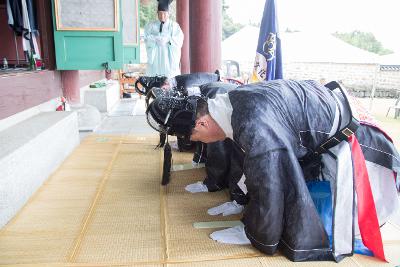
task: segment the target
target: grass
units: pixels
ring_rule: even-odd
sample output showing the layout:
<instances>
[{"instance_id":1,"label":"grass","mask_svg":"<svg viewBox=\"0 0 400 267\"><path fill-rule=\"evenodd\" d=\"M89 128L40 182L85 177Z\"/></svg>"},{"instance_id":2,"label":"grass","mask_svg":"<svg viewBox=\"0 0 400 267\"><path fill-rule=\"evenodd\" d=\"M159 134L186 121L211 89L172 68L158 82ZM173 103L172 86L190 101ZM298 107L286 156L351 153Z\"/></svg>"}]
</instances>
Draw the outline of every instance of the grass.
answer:
<instances>
[{"instance_id":1,"label":"grass","mask_svg":"<svg viewBox=\"0 0 400 267\"><path fill-rule=\"evenodd\" d=\"M400 152L400 118L394 119L394 111L392 108L386 118L386 114L390 106L394 105L396 99L379 98L375 98L372 103L370 111L371 113L379 123L378 127L379 126L392 138L396 147ZM370 98L358 98L359 101L364 104L365 107L368 108L370 107Z\"/></svg>"}]
</instances>

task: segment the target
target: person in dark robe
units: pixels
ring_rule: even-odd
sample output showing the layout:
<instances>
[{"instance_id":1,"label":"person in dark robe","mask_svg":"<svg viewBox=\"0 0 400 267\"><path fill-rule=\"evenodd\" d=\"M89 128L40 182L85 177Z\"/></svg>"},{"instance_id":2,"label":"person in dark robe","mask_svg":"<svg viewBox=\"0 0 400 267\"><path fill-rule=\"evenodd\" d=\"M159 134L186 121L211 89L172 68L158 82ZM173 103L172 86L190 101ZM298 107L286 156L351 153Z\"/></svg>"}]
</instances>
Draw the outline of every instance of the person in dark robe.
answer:
<instances>
[{"instance_id":1,"label":"person in dark robe","mask_svg":"<svg viewBox=\"0 0 400 267\"><path fill-rule=\"evenodd\" d=\"M197 142L197 148L193 160L195 162L202 157L203 153L200 152L206 148L206 161L205 166L206 172L206 176L203 181L190 184L185 187L186 191L193 193L206 192L213 192L222 190L228 188L230 195L230 201L209 209L208 212L211 215L221 215L226 216L242 212L244 206L247 202L247 197L238 184L243 175L242 169L244 156L243 152L232 140L226 139L224 140L205 144L201 142ZM218 94L223 94L235 89L238 85L219 82L215 82L202 85L199 88L202 96L208 99L213 99Z\"/></svg>"},{"instance_id":2,"label":"person in dark robe","mask_svg":"<svg viewBox=\"0 0 400 267\"><path fill-rule=\"evenodd\" d=\"M212 233L210 237L218 242L234 244L251 244L262 252L271 255L279 248L292 261L339 260L354 253L354 235L360 235L364 244L378 258L385 259L379 226L386 222L398 207L396 184L400 170L399 154L387 136L377 128L367 124L359 126L354 118L345 92L313 81L275 80L247 85L209 99L198 97L174 98L158 98L149 105L146 113L153 118L154 128L172 135L190 136L191 140L209 143L231 139L244 153L244 185L250 199L244 209L241 225ZM329 232L322 220L307 186L307 182L326 180L330 186L333 208Z\"/></svg>"},{"instance_id":3,"label":"person in dark robe","mask_svg":"<svg viewBox=\"0 0 400 267\"><path fill-rule=\"evenodd\" d=\"M241 213L247 201L247 197L238 184L243 175L242 165L244 156L242 151L229 139L208 144L200 142L196 142L196 148L193 158L193 164L197 165L201 163L205 163L206 176L203 181L187 185L185 189L191 193L208 192L213 192L222 190L228 188L231 200L208 210L209 215L217 215L221 214L224 216ZM145 83L159 86L151 89L144 89L150 91L146 97L146 103L148 98L154 98L162 96L177 96L182 95L187 96L196 95L200 95L206 98L214 98L217 94L221 94L237 88L236 84L218 82L220 79L218 72L213 73L196 73L179 75L170 80L165 78L150 79L150 77L143 77L145 87L151 87Z\"/></svg>"}]
</instances>

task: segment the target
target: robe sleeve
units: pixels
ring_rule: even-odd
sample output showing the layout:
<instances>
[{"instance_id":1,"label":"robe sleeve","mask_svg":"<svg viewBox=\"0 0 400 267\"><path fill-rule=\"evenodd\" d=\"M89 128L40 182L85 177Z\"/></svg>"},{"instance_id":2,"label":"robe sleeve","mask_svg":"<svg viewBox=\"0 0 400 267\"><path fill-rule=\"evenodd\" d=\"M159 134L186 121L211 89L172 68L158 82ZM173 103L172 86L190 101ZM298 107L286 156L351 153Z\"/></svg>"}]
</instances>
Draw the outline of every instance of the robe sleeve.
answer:
<instances>
[{"instance_id":1,"label":"robe sleeve","mask_svg":"<svg viewBox=\"0 0 400 267\"><path fill-rule=\"evenodd\" d=\"M181 48L183 44L184 36L179 24L175 23L173 23L172 31L171 33L169 49L170 55L170 61L172 66L179 66L179 64L181 56Z\"/></svg>"},{"instance_id":2,"label":"robe sleeve","mask_svg":"<svg viewBox=\"0 0 400 267\"><path fill-rule=\"evenodd\" d=\"M307 186L304 175L298 160L302 157L317 144L326 139L326 133L321 137L313 133L328 132L332 122L332 107L324 104L318 97L324 95L318 91L313 96L313 91L277 81L269 83L261 83L233 90L228 93L233 109L231 119L234 141L245 151L244 172L249 200L242 218L245 228L245 232L254 247L269 255L274 254L278 247L289 259L297 261L311 259L332 259L332 252L329 238L325 230ZM306 141L300 133L304 132L308 133ZM317 109L319 116L313 116Z\"/></svg>"},{"instance_id":3,"label":"robe sleeve","mask_svg":"<svg viewBox=\"0 0 400 267\"><path fill-rule=\"evenodd\" d=\"M144 33L144 38L146 49L148 61L148 64L153 64L155 58L156 52L155 50L157 45L155 41L155 36L152 31L153 25L153 23L149 23L145 26Z\"/></svg>"},{"instance_id":4,"label":"robe sleeve","mask_svg":"<svg viewBox=\"0 0 400 267\"><path fill-rule=\"evenodd\" d=\"M248 190L249 200L244 212L242 220L245 226L245 232L254 247L267 254L271 255L275 253L282 233L283 227L284 194L281 176L285 176L281 170L287 170L287 166L283 166L287 156L287 152L283 150L275 150L259 155L248 155L245 159L244 171L246 178L245 184Z\"/></svg>"},{"instance_id":5,"label":"robe sleeve","mask_svg":"<svg viewBox=\"0 0 400 267\"><path fill-rule=\"evenodd\" d=\"M245 184L248 190L249 201L243 216L246 234L254 247L269 255L273 255L282 241L289 254L293 252L289 248L298 247L302 249L329 248L329 240L317 212L314 204L308 191L302 170L296 155L285 138L284 129L279 127L267 130L268 127L264 126L264 131L257 127L258 133L250 141L244 164ZM250 132L246 131L245 135L249 136ZM251 132L255 132L253 127Z\"/></svg>"},{"instance_id":6,"label":"robe sleeve","mask_svg":"<svg viewBox=\"0 0 400 267\"><path fill-rule=\"evenodd\" d=\"M207 150L206 173L207 175L203 183L206 185L210 192L217 191L227 187L229 179L228 175L230 167L229 160L231 149L230 144L228 139L223 141L219 141L207 144Z\"/></svg>"}]
</instances>

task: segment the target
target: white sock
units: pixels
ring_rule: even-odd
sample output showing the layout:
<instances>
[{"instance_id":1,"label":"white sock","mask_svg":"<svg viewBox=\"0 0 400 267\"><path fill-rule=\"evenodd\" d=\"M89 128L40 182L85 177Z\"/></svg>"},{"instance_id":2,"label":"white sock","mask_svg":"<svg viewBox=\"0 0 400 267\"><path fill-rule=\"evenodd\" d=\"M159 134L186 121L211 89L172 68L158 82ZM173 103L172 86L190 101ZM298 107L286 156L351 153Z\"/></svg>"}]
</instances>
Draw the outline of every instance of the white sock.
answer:
<instances>
[{"instance_id":1,"label":"white sock","mask_svg":"<svg viewBox=\"0 0 400 267\"><path fill-rule=\"evenodd\" d=\"M231 202L227 202L215 207L208 209L207 213L210 215L217 215L221 214L224 216L232 215L234 214L238 214L242 212L245 206L238 204L235 200Z\"/></svg>"},{"instance_id":2,"label":"white sock","mask_svg":"<svg viewBox=\"0 0 400 267\"><path fill-rule=\"evenodd\" d=\"M203 182L199 181L199 182L192 184L187 185L185 188L185 190L191 193L208 192L208 188L207 187Z\"/></svg>"},{"instance_id":3,"label":"white sock","mask_svg":"<svg viewBox=\"0 0 400 267\"><path fill-rule=\"evenodd\" d=\"M223 229L225 230L216 231L211 234L210 233L210 238L220 243L231 244L235 244L242 245L251 244L250 240L247 237L244 230L244 226L243 225L239 225L231 228Z\"/></svg>"}]
</instances>

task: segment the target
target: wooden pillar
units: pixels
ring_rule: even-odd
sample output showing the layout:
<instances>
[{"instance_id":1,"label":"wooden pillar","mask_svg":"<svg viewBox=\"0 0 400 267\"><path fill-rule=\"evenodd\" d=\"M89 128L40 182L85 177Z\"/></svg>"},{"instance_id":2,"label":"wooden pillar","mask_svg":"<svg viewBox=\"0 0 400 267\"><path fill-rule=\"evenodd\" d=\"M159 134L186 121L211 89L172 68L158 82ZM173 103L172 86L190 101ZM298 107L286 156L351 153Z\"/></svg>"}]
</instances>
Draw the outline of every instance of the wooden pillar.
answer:
<instances>
[{"instance_id":1,"label":"wooden pillar","mask_svg":"<svg viewBox=\"0 0 400 267\"><path fill-rule=\"evenodd\" d=\"M184 40L183 45L181 51L181 73L183 74L190 73L190 64L189 45L190 41L189 22L189 0L177 0L176 5L176 15L177 21L181 28L183 32L184 36Z\"/></svg>"},{"instance_id":2,"label":"wooden pillar","mask_svg":"<svg viewBox=\"0 0 400 267\"><path fill-rule=\"evenodd\" d=\"M222 30L222 0L198 0L194 1L190 1L190 49L190 72L213 72L217 69L220 69L221 63L221 52Z\"/></svg>"},{"instance_id":3,"label":"wooden pillar","mask_svg":"<svg viewBox=\"0 0 400 267\"><path fill-rule=\"evenodd\" d=\"M56 69L55 57L54 44L54 39L52 13L52 1L36 1L37 19L38 24L40 31L40 37L36 39L40 42L42 61L43 66L47 69L54 70ZM24 57L23 55L19 57Z\"/></svg>"},{"instance_id":4,"label":"wooden pillar","mask_svg":"<svg viewBox=\"0 0 400 267\"><path fill-rule=\"evenodd\" d=\"M73 104L80 103L80 94L79 75L79 71L77 70L64 70L62 71L61 72L61 77L63 94L69 102Z\"/></svg>"}]
</instances>

